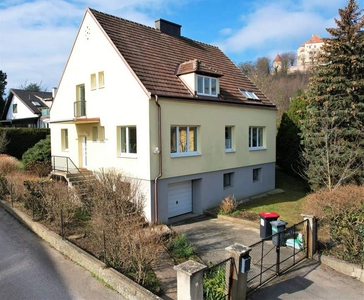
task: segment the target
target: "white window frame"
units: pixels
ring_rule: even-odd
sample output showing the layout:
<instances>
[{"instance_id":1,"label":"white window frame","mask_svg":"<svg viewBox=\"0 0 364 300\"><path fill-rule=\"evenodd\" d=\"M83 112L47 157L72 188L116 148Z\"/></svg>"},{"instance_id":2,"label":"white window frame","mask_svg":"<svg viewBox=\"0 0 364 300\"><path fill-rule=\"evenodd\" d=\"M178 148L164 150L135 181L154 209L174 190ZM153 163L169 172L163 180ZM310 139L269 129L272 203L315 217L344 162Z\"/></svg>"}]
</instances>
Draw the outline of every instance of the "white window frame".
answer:
<instances>
[{"instance_id":1,"label":"white window frame","mask_svg":"<svg viewBox=\"0 0 364 300\"><path fill-rule=\"evenodd\" d=\"M91 90L95 90L97 88L96 81L96 73L92 73L94 74L91 74L90 79Z\"/></svg>"},{"instance_id":2,"label":"white window frame","mask_svg":"<svg viewBox=\"0 0 364 300\"><path fill-rule=\"evenodd\" d=\"M137 145L137 127L135 126L119 126L117 132L118 130L118 152L120 156L125 156L136 157L137 153L138 146ZM131 133L131 129L135 129L135 151L131 146L133 143L132 139L133 137Z\"/></svg>"},{"instance_id":3,"label":"white window frame","mask_svg":"<svg viewBox=\"0 0 364 300\"><path fill-rule=\"evenodd\" d=\"M217 78L199 75L197 75L196 78L196 91L198 95L203 95L208 96L217 97L218 84L218 80ZM199 89L199 80L202 80L202 90ZM213 91L213 84L214 83L215 88Z\"/></svg>"},{"instance_id":4,"label":"white window frame","mask_svg":"<svg viewBox=\"0 0 364 300\"><path fill-rule=\"evenodd\" d=\"M198 126L171 126L170 147L171 147L170 152L172 157L185 156L189 156L198 155ZM186 132L185 142L181 142L181 133L184 129ZM193 138L193 147L191 144L191 138ZM191 146L195 149L191 151ZM181 149L182 146L185 150ZM191 136L193 131L193 137Z\"/></svg>"},{"instance_id":5,"label":"white window frame","mask_svg":"<svg viewBox=\"0 0 364 300\"><path fill-rule=\"evenodd\" d=\"M18 104L17 103L13 103L12 107L13 113L14 114L18 113Z\"/></svg>"},{"instance_id":6,"label":"white window frame","mask_svg":"<svg viewBox=\"0 0 364 300\"><path fill-rule=\"evenodd\" d=\"M234 126L225 126L225 133L224 131L225 137L225 152L233 152L234 150Z\"/></svg>"},{"instance_id":7,"label":"white window frame","mask_svg":"<svg viewBox=\"0 0 364 300\"><path fill-rule=\"evenodd\" d=\"M265 127L254 126L250 126L249 129L249 149L252 150L258 150L265 149Z\"/></svg>"},{"instance_id":8,"label":"white window frame","mask_svg":"<svg viewBox=\"0 0 364 300\"><path fill-rule=\"evenodd\" d=\"M243 89L240 89L241 93L248 99L253 100L260 100L259 98L254 92Z\"/></svg>"}]
</instances>

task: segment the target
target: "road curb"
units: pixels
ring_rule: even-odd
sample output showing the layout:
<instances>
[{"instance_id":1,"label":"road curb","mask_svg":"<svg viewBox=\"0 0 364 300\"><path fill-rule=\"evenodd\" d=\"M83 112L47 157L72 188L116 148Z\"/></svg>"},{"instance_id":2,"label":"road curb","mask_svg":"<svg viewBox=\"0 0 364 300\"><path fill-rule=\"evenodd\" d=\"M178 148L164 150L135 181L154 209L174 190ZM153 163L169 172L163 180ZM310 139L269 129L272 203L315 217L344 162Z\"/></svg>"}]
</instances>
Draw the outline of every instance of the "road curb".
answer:
<instances>
[{"instance_id":1,"label":"road curb","mask_svg":"<svg viewBox=\"0 0 364 300\"><path fill-rule=\"evenodd\" d=\"M29 216L17 209L12 207L4 201L0 199L0 206L2 207L22 223L54 248L95 275L109 285L127 299L132 300L162 300L162 299L115 270L107 267L104 263L100 261L93 256L66 240L43 225L37 222L34 222Z\"/></svg>"}]
</instances>

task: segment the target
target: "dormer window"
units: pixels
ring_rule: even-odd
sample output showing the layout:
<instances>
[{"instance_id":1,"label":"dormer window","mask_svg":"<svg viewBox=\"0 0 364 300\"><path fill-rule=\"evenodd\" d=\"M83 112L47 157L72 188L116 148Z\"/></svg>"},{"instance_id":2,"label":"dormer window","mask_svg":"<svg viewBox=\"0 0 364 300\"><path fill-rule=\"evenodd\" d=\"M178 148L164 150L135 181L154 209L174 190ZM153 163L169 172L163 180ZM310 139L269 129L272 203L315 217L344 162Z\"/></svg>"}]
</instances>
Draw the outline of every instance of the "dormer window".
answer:
<instances>
[{"instance_id":1,"label":"dormer window","mask_svg":"<svg viewBox=\"0 0 364 300\"><path fill-rule=\"evenodd\" d=\"M243 89L240 89L241 93L249 100L260 100L259 98L254 92Z\"/></svg>"},{"instance_id":2,"label":"dormer window","mask_svg":"<svg viewBox=\"0 0 364 300\"><path fill-rule=\"evenodd\" d=\"M197 75L197 94L202 95L213 96L217 96L217 79L215 78L210 77L206 76Z\"/></svg>"}]
</instances>

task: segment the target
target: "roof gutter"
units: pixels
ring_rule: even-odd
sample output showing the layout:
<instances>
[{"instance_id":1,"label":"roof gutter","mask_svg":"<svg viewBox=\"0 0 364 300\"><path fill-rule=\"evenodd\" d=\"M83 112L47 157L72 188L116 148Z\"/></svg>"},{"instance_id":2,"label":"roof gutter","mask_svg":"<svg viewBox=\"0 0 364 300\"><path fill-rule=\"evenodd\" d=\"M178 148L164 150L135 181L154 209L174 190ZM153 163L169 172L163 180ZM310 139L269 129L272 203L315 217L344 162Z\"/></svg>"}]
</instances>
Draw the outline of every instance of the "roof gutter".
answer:
<instances>
[{"instance_id":1,"label":"roof gutter","mask_svg":"<svg viewBox=\"0 0 364 300\"><path fill-rule=\"evenodd\" d=\"M155 95L155 102L158 108L158 149L154 150L156 151L154 152L158 154L159 166L159 173L156 178L155 176L154 183L154 223L158 223L159 220L158 215L158 180L161 178L162 174L162 147L161 126L161 107L158 101L158 95Z\"/></svg>"}]
</instances>

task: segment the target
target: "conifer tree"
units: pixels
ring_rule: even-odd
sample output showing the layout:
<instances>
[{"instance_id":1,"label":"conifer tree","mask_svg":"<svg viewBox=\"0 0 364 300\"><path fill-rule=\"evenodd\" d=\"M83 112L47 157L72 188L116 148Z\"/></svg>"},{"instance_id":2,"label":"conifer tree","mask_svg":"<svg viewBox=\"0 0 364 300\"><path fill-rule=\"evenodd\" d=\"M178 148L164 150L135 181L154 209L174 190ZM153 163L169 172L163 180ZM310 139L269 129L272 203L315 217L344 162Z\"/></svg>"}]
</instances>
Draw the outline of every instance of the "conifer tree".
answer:
<instances>
[{"instance_id":1,"label":"conifer tree","mask_svg":"<svg viewBox=\"0 0 364 300\"><path fill-rule=\"evenodd\" d=\"M332 38L325 38L321 53L318 57L318 64L310 81L307 100L308 104L306 117L301 128L304 148L303 158L306 165L306 172L307 178L313 190L324 188L332 190L343 184L352 183L362 183L364 179L363 163L364 159L364 20L363 9L359 9L355 0L349 0L347 6L343 9L339 9L340 19L335 19L337 27L326 29Z\"/></svg>"}]
</instances>

